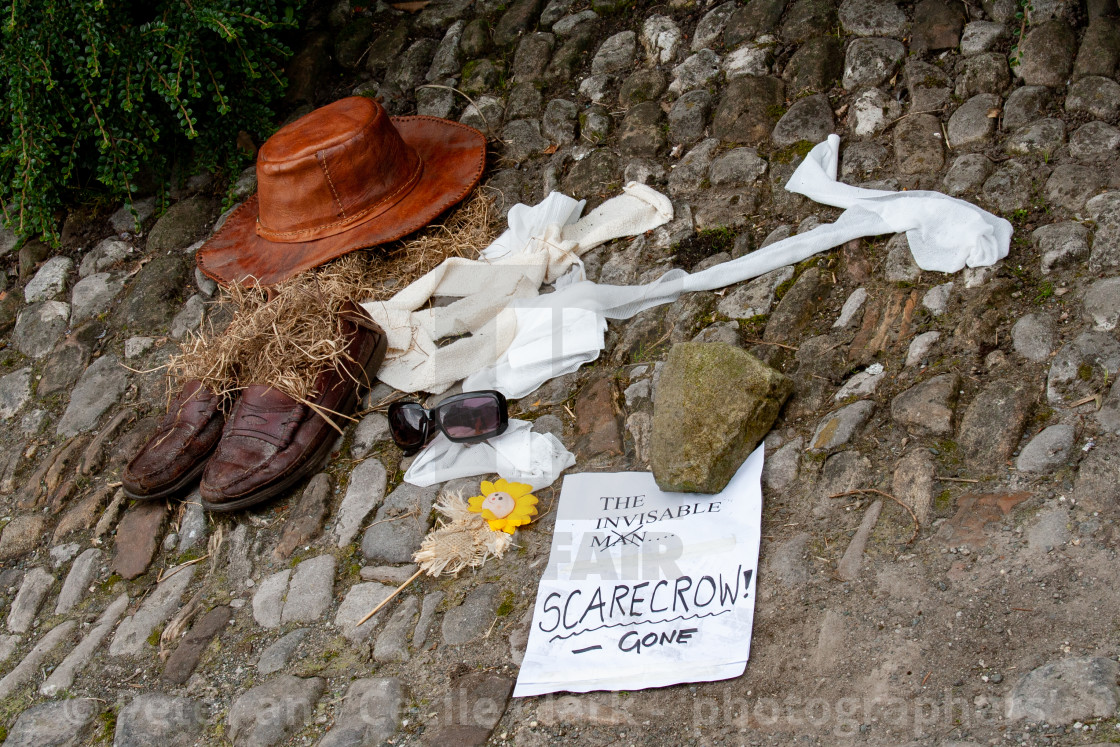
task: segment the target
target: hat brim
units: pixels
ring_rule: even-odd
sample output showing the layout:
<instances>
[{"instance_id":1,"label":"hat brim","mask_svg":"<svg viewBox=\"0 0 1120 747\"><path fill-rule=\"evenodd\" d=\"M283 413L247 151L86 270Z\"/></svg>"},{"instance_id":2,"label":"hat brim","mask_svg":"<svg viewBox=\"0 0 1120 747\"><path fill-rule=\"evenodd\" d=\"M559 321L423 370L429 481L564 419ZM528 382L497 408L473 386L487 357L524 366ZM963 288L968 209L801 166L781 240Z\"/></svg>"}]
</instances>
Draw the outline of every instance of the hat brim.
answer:
<instances>
[{"instance_id":1,"label":"hat brim","mask_svg":"<svg viewBox=\"0 0 1120 747\"><path fill-rule=\"evenodd\" d=\"M284 243L266 240L257 235L258 199L255 194L243 203L227 220L223 227L197 251L197 263L203 273L224 286L234 283L250 283L269 286L353 251L397 240L421 228L464 198L479 181L485 164L486 140L482 133L466 125L434 117L412 116L391 119L404 142L416 150L422 162L422 174L413 189L399 202L383 213L342 233L308 242Z\"/></svg>"}]
</instances>

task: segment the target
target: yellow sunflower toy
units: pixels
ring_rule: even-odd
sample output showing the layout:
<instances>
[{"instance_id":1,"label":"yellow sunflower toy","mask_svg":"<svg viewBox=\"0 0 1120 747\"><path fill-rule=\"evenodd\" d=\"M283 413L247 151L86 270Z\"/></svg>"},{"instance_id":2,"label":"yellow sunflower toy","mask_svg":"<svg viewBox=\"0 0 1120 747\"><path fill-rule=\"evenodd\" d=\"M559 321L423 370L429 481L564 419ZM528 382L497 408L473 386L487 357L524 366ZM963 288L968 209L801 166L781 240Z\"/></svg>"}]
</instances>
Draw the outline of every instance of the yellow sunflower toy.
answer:
<instances>
[{"instance_id":1,"label":"yellow sunflower toy","mask_svg":"<svg viewBox=\"0 0 1120 747\"><path fill-rule=\"evenodd\" d=\"M525 484L508 482L504 479L500 479L493 483L486 481L481 482L482 495L469 498L469 507L472 512L480 513L487 522L491 530L513 534L516 527L530 523L532 516L536 515L537 497L531 494L532 486Z\"/></svg>"}]
</instances>

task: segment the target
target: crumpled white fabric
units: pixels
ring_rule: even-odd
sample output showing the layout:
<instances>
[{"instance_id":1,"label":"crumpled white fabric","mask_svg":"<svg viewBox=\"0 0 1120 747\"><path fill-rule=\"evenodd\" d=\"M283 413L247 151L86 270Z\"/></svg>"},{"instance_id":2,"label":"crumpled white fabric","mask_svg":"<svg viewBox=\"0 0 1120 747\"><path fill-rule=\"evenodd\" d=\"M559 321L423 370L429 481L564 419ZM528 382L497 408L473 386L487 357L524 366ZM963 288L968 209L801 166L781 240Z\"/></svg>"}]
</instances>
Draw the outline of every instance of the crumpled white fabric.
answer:
<instances>
[{"instance_id":1,"label":"crumpled white fabric","mask_svg":"<svg viewBox=\"0 0 1120 747\"><path fill-rule=\"evenodd\" d=\"M669 199L644 184L628 183L622 194L605 202L590 214L576 221L585 203L555 192L535 207L515 206L511 211L510 228L489 247L481 260L450 258L385 302L364 301L362 305L385 331L389 348L377 378L400 390L440 393L472 373L494 364L513 340L517 330L517 315L512 312L502 314L515 300L535 297L542 284L555 281L579 263L579 255L611 239L643 233L670 221L674 213ZM452 304L436 308L424 308L434 296L458 298ZM439 341L459 336L454 342L440 346Z\"/></svg>"},{"instance_id":2,"label":"crumpled white fabric","mask_svg":"<svg viewBox=\"0 0 1120 747\"><path fill-rule=\"evenodd\" d=\"M524 397L549 379L575 369L599 355L606 319L627 319L648 308L674 301L684 292L715 289L750 279L861 237L905 232L919 268L950 273L962 268L989 265L1008 255L1012 224L969 203L933 191L895 192L857 188L836 181L840 139L834 134L813 148L786 184L786 189L846 210L835 222L783 240L746 255L693 274L674 268L652 283L636 286L600 285L586 281L574 282L550 294L512 301L518 322L513 340L496 363L465 378L464 390L495 388L512 398Z\"/></svg>"},{"instance_id":3,"label":"crumpled white fabric","mask_svg":"<svg viewBox=\"0 0 1120 747\"><path fill-rule=\"evenodd\" d=\"M463 477L495 473L509 481L529 484L535 489L543 488L553 483L562 471L575 463L575 458L553 434L532 432L530 421L510 419L508 429L500 436L474 444L453 443L441 433L418 455L404 475L405 481L418 486L427 486Z\"/></svg>"}]
</instances>

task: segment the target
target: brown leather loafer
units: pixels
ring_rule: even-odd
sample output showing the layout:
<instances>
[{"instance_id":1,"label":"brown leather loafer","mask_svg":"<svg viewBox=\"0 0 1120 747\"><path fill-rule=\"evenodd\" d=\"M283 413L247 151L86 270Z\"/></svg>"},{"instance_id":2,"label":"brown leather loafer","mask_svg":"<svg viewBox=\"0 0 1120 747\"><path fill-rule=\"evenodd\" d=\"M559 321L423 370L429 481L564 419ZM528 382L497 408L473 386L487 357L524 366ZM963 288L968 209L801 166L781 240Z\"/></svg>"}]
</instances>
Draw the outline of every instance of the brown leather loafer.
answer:
<instances>
[{"instance_id":1,"label":"brown leather loafer","mask_svg":"<svg viewBox=\"0 0 1120 747\"><path fill-rule=\"evenodd\" d=\"M385 355L386 339L382 330L361 311L345 316L352 331L347 360L342 372L332 368L319 374L310 406L268 386L254 385L245 389L230 415L217 449L206 465L200 486L203 508L215 512L233 511L254 505L284 492L320 467L330 454L337 432L325 419L325 414L341 427L345 421L331 413L352 414L357 403L359 386L369 386Z\"/></svg>"},{"instance_id":2,"label":"brown leather loafer","mask_svg":"<svg viewBox=\"0 0 1120 747\"><path fill-rule=\"evenodd\" d=\"M220 406L220 398L196 380L188 382L172 401L168 411L161 419L154 434L125 468L122 478L123 490L128 497L140 500L155 500L168 498L185 491L196 481L203 470L207 459L216 448L224 426L224 416Z\"/></svg>"}]
</instances>

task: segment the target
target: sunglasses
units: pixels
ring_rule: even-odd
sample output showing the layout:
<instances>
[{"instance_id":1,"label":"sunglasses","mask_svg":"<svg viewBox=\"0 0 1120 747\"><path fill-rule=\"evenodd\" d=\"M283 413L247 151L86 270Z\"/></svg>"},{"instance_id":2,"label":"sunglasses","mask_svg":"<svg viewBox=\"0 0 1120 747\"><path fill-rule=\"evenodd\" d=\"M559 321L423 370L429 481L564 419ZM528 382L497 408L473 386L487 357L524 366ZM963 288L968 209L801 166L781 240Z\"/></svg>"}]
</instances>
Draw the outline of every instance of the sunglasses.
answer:
<instances>
[{"instance_id":1,"label":"sunglasses","mask_svg":"<svg viewBox=\"0 0 1120 747\"><path fill-rule=\"evenodd\" d=\"M486 390L459 394L446 399L434 408L427 409L417 402L397 402L389 405L388 418L392 440L408 455L416 453L440 430L451 442L472 443L502 434L508 428L508 411L506 398L499 391Z\"/></svg>"}]
</instances>

